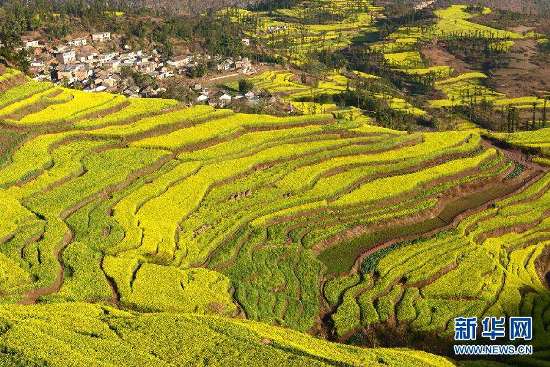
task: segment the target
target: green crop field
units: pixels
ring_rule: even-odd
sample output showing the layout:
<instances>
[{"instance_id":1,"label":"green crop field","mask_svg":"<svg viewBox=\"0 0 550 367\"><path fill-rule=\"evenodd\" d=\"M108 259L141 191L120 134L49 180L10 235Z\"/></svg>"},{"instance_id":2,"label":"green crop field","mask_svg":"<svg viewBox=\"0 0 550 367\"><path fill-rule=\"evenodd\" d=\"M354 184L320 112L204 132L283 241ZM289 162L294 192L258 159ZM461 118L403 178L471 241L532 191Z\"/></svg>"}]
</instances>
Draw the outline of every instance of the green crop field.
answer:
<instances>
[{"instance_id":1,"label":"green crop field","mask_svg":"<svg viewBox=\"0 0 550 367\"><path fill-rule=\"evenodd\" d=\"M1 306L2 326L7 329L0 339L1 346L0 359L4 367L44 364L54 367L79 366L160 366L164 367L198 365L233 366L275 366L279 365L300 366L367 365L372 366L428 366L439 367L454 366L448 360L424 352L401 349L387 349L381 348L369 350L335 344L281 328L249 321L224 319L216 316L204 316L189 314L159 313L138 315L111 307L79 303L60 303L51 305L26 307L16 306Z\"/></svg>"},{"instance_id":2,"label":"green crop field","mask_svg":"<svg viewBox=\"0 0 550 367\"><path fill-rule=\"evenodd\" d=\"M253 12L242 9L234 8L224 9L223 13L231 15L233 21L249 25L246 33L256 42L261 43L272 49L277 57L288 60L297 64L302 64L306 62L310 53L322 49L331 50L340 49L352 44L354 38L359 37L366 32L374 29L374 24L383 8L374 5L372 0L338 0L334 1L324 0L311 0L289 9L278 9L273 12Z\"/></svg>"},{"instance_id":3,"label":"green crop field","mask_svg":"<svg viewBox=\"0 0 550 367\"><path fill-rule=\"evenodd\" d=\"M133 100L106 94L92 95L23 80L5 91L1 130L27 132L4 159L0 171L0 286L3 320L0 358L7 366L45 362L48 366L81 365L182 365L211 349L213 364L235 365L254 355L254 363L328 364L451 365L450 361L420 352L392 349L360 349L318 341L297 332L319 333L330 324L337 340L358 339L367 331L397 326L416 334L435 334L443 344L451 333L450 319L458 315L531 314L536 317L536 332L544 336L549 327L544 308L550 303L537 259L547 252L548 175L541 166L522 166L474 131L408 133L372 126L366 118L343 124L336 110L287 117L241 114L206 106L184 107L175 101L154 99ZM264 89L282 91L299 106L312 107L298 97L311 92L289 73L271 72L254 78ZM548 139L540 132L496 136L492 138L547 152ZM315 92L339 93L347 88L347 77L334 75L318 85ZM479 76L464 75L437 84L449 94ZM198 344L173 354L173 348L191 338ZM549 337L541 336L536 347L547 351ZM39 348L30 348L31 340L43 340ZM233 352L213 347L221 345L234 347ZM268 324L297 330L283 331ZM244 322L233 317L263 322ZM152 343L145 349L142 339Z\"/></svg>"},{"instance_id":4,"label":"green crop field","mask_svg":"<svg viewBox=\"0 0 550 367\"><path fill-rule=\"evenodd\" d=\"M167 98L134 98L103 92L88 92L34 80L14 67L0 66L0 367L133 366L464 366L522 367L547 366L550 354L550 130L547 117L548 91L529 89L536 80L507 75L524 55L533 74L545 65L534 47L544 47L537 23L524 29L495 21L511 15L480 6L443 3L306 0L209 10L197 24L180 25L149 20L146 15L102 10L117 29L129 24L157 30L155 47L165 34L178 33L182 45L155 53L160 60L183 45L187 27L199 33L213 21L228 29L225 37L197 41L196 47L237 42L241 59L248 56L258 72L231 74L186 79L181 69L175 87L159 82ZM527 356L462 358L454 353L455 317L532 316L534 354ZM208 104L180 102L180 91L199 82L212 91ZM507 72L470 60L481 54L503 59L515 53ZM223 92L235 97L231 103L218 108L213 99ZM229 55L209 49L208 68ZM189 88L186 101L193 101L202 87ZM143 46L133 35L127 47ZM522 91L510 91L512 78Z\"/></svg>"},{"instance_id":5,"label":"green crop field","mask_svg":"<svg viewBox=\"0 0 550 367\"><path fill-rule=\"evenodd\" d=\"M417 27L404 27L392 34L392 38L409 38L428 39L436 37L444 38L458 35L469 37L485 37L489 38L510 40L522 38L522 35L517 33L489 27L474 22L471 19L479 15L491 13L491 9L485 8L477 14L468 12L466 5L453 5L444 9L435 10L435 14L438 18L435 25L424 30Z\"/></svg>"},{"instance_id":6,"label":"green crop field","mask_svg":"<svg viewBox=\"0 0 550 367\"><path fill-rule=\"evenodd\" d=\"M314 86L305 84L299 81L299 77L295 73L284 71L266 71L249 79L256 89L266 91L270 93L281 95L284 101L290 104L294 112L307 115L332 114L337 117L346 118L359 122L365 122L370 120L369 116L359 109L339 106L331 102L317 102L323 99L334 99L348 91L355 89L351 85L353 79L373 80L377 77L365 73L357 72L350 75L344 75L337 72L331 72L322 79ZM411 104L396 93L392 94L376 93L373 97L381 101L385 101L390 109L418 117L426 115L426 111ZM445 75L450 74L441 68L427 68L423 69L406 69L412 74L421 74L432 72Z\"/></svg>"}]
</instances>

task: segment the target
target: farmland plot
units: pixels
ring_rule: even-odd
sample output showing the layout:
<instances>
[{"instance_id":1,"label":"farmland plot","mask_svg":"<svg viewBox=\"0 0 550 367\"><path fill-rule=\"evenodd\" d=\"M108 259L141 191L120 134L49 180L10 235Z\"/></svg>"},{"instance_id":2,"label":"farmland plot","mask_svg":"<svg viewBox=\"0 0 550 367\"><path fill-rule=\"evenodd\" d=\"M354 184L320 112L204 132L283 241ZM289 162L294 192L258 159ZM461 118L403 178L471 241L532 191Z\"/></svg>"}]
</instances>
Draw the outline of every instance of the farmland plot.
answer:
<instances>
[{"instance_id":1,"label":"farmland plot","mask_svg":"<svg viewBox=\"0 0 550 367\"><path fill-rule=\"evenodd\" d=\"M201 349L208 349L226 366L243 362L223 353L214 339L221 338L226 345L241 348L236 340L253 339L242 350L261 352L261 358L296 358L309 365L379 363L383 365L449 365L447 360L420 352L338 346L297 333L331 334L343 341L383 328L401 327L422 335L436 335L443 343L449 340L449 321L456 315L473 313L480 316L494 312L534 315L542 352L548 350L547 290L540 263L548 251L549 176L545 167L523 161L485 140L477 130L409 133L370 125L368 118L345 122L335 113L280 117L236 113L207 106L185 107L172 100L132 100L105 94L95 98L68 89L33 86L27 81L28 94L15 85L1 108L2 130L17 130L18 138L0 166L0 298L5 332L0 335L0 361L15 365L14 358L45 361L53 366L64 366L70 357L82 365L186 365L200 350L179 353L182 344L200 335ZM296 79L278 73L261 76L266 88L280 89L296 100L307 91ZM544 129L538 135L528 133L493 137L518 145L548 147ZM337 94L347 89L347 77L335 73L318 85L318 89ZM472 79L460 77L440 85L452 85ZM33 351L26 341L42 340ZM156 351L143 350L142 338ZM77 351L83 347L91 352L85 356ZM284 331L268 324L294 329ZM114 347L120 354L104 352Z\"/></svg>"}]
</instances>

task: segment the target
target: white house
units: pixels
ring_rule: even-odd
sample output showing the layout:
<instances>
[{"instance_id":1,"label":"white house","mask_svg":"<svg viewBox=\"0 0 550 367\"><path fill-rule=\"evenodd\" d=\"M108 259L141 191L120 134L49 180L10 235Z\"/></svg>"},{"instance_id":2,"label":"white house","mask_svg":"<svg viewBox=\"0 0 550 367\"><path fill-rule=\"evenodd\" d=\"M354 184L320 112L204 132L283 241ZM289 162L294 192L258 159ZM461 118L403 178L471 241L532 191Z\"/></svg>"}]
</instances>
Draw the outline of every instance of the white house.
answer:
<instances>
[{"instance_id":1,"label":"white house","mask_svg":"<svg viewBox=\"0 0 550 367\"><path fill-rule=\"evenodd\" d=\"M109 32L100 32L98 33L93 33L92 36L92 41L97 42L103 42L111 39L111 33Z\"/></svg>"},{"instance_id":2,"label":"white house","mask_svg":"<svg viewBox=\"0 0 550 367\"><path fill-rule=\"evenodd\" d=\"M178 57L177 57L173 60L169 60L167 63L168 65L173 67L176 68L180 68L186 66L190 64L193 58L192 56L180 56Z\"/></svg>"},{"instance_id":3,"label":"white house","mask_svg":"<svg viewBox=\"0 0 550 367\"><path fill-rule=\"evenodd\" d=\"M217 65L217 70L220 71L227 71L231 70L234 64L233 60L231 59L227 59Z\"/></svg>"},{"instance_id":4,"label":"white house","mask_svg":"<svg viewBox=\"0 0 550 367\"><path fill-rule=\"evenodd\" d=\"M82 46L88 45L87 44L87 40L84 38L75 38L77 39L73 39L68 42L68 45L77 47Z\"/></svg>"},{"instance_id":5,"label":"white house","mask_svg":"<svg viewBox=\"0 0 550 367\"><path fill-rule=\"evenodd\" d=\"M30 63L30 67L38 68L42 68L46 66L45 65L44 62L43 62L39 60L34 60L34 61Z\"/></svg>"},{"instance_id":6,"label":"white house","mask_svg":"<svg viewBox=\"0 0 550 367\"><path fill-rule=\"evenodd\" d=\"M245 57L241 60L236 61L235 64L235 68L239 70L242 73L247 73L251 71L253 69L252 64L249 59Z\"/></svg>"},{"instance_id":7,"label":"white house","mask_svg":"<svg viewBox=\"0 0 550 367\"><path fill-rule=\"evenodd\" d=\"M72 63L76 61L76 54L74 50L68 50L70 51L60 52L55 55L55 56L58 61L63 64L67 64Z\"/></svg>"},{"instance_id":8,"label":"white house","mask_svg":"<svg viewBox=\"0 0 550 367\"><path fill-rule=\"evenodd\" d=\"M118 56L118 53L114 52L109 53L101 54L100 54L98 58L101 63L104 63L114 59L114 58Z\"/></svg>"},{"instance_id":9,"label":"white house","mask_svg":"<svg viewBox=\"0 0 550 367\"><path fill-rule=\"evenodd\" d=\"M24 47L28 49L29 48L36 48L40 47L40 45L39 40L25 40L24 43Z\"/></svg>"},{"instance_id":10,"label":"white house","mask_svg":"<svg viewBox=\"0 0 550 367\"><path fill-rule=\"evenodd\" d=\"M233 98L229 95L225 93L219 97L220 105L224 106L230 103L232 99Z\"/></svg>"},{"instance_id":11,"label":"white house","mask_svg":"<svg viewBox=\"0 0 550 367\"><path fill-rule=\"evenodd\" d=\"M201 94L201 95L197 97L197 102L202 103L206 102L207 100L208 102L209 97L207 95Z\"/></svg>"},{"instance_id":12,"label":"white house","mask_svg":"<svg viewBox=\"0 0 550 367\"><path fill-rule=\"evenodd\" d=\"M159 74L158 78L161 79L165 79L170 78L174 76L174 73L173 73L169 71L161 71Z\"/></svg>"},{"instance_id":13,"label":"white house","mask_svg":"<svg viewBox=\"0 0 550 367\"><path fill-rule=\"evenodd\" d=\"M45 67L45 63L39 60L33 60L30 64L30 71L34 74L38 74L44 71Z\"/></svg>"}]
</instances>

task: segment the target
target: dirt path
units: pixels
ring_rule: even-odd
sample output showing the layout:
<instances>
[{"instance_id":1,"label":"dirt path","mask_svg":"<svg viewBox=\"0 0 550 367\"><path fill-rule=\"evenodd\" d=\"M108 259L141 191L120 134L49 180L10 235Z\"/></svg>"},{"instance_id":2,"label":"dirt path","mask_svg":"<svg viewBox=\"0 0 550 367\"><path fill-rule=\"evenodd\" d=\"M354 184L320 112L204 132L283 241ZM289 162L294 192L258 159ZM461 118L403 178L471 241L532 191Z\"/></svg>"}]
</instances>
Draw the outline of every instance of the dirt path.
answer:
<instances>
[{"instance_id":1,"label":"dirt path","mask_svg":"<svg viewBox=\"0 0 550 367\"><path fill-rule=\"evenodd\" d=\"M211 82L224 79L235 77L241 75L238 73L233 73L233 74L218 76L220 77L215 77L208 80L208 82Z\"/></svg>"},{"instance_id":2,"label":"dirt path","mask_svg":"<svg viewBox=\"0 0 550 367\"><path fill-rule=\"evenodd\" d=\"M74 236L73 232L70 229L65 235L59 247L55 251L55 256L59 264L60 268L53 283L48 286L34 289L26 293L24 298L18 303L24 305L35 304L39 298L45 296L59 292L64 281L65 271L64 272L65 267L63 257L63 253L66 248L73 242Z\"/></svg>"},{"instance_id":3,"label":"dirt path","mask_svg":"<svg viewBox=\"0 0 550 367\"><path fill-rule=\"evenodd\" d=\"M120 303L121 297L115 279L108 275L104 267L105 255L104 255L101 260L100 267L111 289L112 294L112 298L111 301L116 307L120 308Z\"/></svg>"}]
</instances>

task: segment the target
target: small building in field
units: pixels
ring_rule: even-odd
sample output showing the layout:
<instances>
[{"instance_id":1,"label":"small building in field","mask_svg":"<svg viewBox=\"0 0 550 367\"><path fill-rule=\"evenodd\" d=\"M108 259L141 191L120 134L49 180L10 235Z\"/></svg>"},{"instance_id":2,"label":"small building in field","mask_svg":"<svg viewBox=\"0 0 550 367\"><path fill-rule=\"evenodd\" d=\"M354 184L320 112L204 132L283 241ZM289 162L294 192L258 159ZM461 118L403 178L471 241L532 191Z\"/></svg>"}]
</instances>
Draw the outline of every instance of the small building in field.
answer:
<instances>
[{"instance_id":1,"label":"small building in field","mask_svg":"<svg viewBox=\"0 0 550 367\"><path fill-rule=\"evenodd\" d=\"M39 40L29 39L27 40L23 39L24 46L26 49L33 48L38 48L40 47L40 43Z\"/></svg>"},{"instance_id":2,"label":"small building in field","mask_svg":"<svg viewBox=\"0 0 550 367\"><path fill-rule=\"evenodd\" d=\"M219 97L219 103L220 107L222 107L226 106L231 103L232 99L233 98L229 95L225 93Z\"/></svg>"},{"instance_id":3,"label":"small building in field","mask_svg":"<svg viewBox=\"0 0 550 367\"><path fill-rule=\"evenodd\" d=\"M111 39L111 33L109 32L100 32L96 33L93 33L91 37L92 37L92 41L97 42L103 42Z\"/></svg>"},{"instance_id":4,"label":"small building in field","mask_svg":"<svg viewBox=\"0 0 550 367\"><path fill-rule=\"evenodd\" d=\"M210 98L206 95L202 94L201 95L196 98L198 99L196 99L198 103L204 103L208 101L209 99Z\"/></svg>"}]
</instances>

